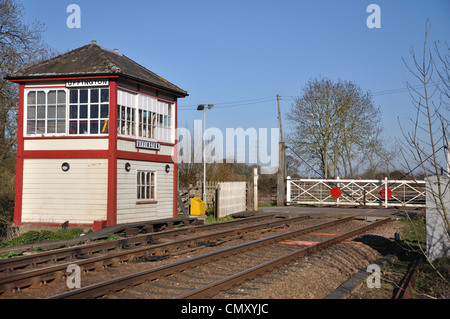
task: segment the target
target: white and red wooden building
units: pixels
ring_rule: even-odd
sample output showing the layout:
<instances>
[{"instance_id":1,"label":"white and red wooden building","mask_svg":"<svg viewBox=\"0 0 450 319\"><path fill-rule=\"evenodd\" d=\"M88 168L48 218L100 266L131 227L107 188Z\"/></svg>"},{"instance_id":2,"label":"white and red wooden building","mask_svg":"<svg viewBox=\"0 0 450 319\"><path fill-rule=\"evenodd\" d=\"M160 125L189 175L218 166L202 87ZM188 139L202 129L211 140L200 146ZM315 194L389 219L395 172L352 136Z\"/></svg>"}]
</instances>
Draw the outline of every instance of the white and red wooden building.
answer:
<instances>
[{"instance_id":1,"label":"white and red wooden building","mask_svg":"<svg viewBox=\"0 0 450 319\"><path fill-rule=\"evenodd\" d=\"M69 220L69 226L82 226L97 229L114 224L165 218L177 217L177 168L176 153L177 99L188 96L187 92L174 85L118 52L101 47L94 40L92 43L13 74L8 79L19 84L19 100L16 187L14 225L60 225Z\"/></svg>"}]
</instances>

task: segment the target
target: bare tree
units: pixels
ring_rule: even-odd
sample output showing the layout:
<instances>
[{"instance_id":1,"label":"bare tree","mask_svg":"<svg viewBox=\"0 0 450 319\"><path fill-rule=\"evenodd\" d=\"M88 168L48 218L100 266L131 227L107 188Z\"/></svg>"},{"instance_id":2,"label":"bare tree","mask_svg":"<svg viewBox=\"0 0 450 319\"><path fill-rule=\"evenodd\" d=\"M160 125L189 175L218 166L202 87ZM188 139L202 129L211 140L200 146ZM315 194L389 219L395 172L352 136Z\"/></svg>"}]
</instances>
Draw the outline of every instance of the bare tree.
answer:
<instances>
[{"instance_id":1,"label":"bare tree","mask_svg":"<svg viewBox=\"0 0 450 319\"><path fill-rule=\"evenodd\" d=\"M408 88L415 110L415 117L410 120L414 128L409 132L403 132L406 143L403 144L402 151L407 168L410 172L419 167L426 176L435 176L437 180L436 185L437 192L427 187L427 191L431 192L437 209L445 225L447 235L450 240L450 228L449 213L444 201L444 194L449 191L449 182L445 185L441 182L443 173L448 169L446 157L446 151L448 144L450 113L449 98L450 100L449 87L450 82L449 73L450 58L448 45L446 44L446 53L441 53L437 42L434 46L434 56L428 45L429 20L426 21L425 36L421 58L416 57L415 49L411 49L412 62L410 66L403 58L404 64L418 84L408 83Z\"/></svg>"},{"instance_id":2,"label":"bare tree","mask_svg":"<svg viewBox=\"0 0 450 319\"><path fill-rule=\"evenodd\" d=\"M42 24L37 22L29 24L23 23L23 15L24 9L22 4L15 0L0 0L0 171L2 183L0 186L0 226L9 222L11 218L12 214L14 194L15 162L17 135L18 87L5 79L5 76L13 73L18 70L26 67L37 62L55 55L56 52L48 47L42 39L42 35L44 28Z\"/></svg>"},{"instance_id":3,"label":"bare tree","mask_svg":"<svg viewBox=\"0 0 450 319\"><path fill-rule=\"evenodd\" d=\"M363 92L361 88L352 82L340 80L336 82L325 78L310 80L304 87L302 96L296 99L287 118L293 128L293 132L288 138L289 143L310 167L319 167L320 175L328 179L333 171L334 176L349 177L355 177L359 169L363 167L362 162L369 156L373 157L384 152L383 145L380 141L382 130L379 108L375 107L370 92ZM376 152L367 147L369 142L377 144Z\"/></svg>"}]
</instances>

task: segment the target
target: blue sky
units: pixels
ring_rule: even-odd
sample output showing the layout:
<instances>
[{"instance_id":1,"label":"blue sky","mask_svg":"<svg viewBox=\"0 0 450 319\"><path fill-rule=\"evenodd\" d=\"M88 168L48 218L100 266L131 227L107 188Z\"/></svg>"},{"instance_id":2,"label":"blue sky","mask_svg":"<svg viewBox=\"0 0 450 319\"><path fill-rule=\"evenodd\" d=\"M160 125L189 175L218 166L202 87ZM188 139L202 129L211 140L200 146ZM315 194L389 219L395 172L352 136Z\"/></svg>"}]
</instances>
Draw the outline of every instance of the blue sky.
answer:
<instances>
[{"instance_id":1,"label":"blue sky","mask_svg":"<svg viewBox=\"0 0 450 319\"><path fill-rule=\"evenodd\" d=\"M405 88L406 82L413 79L402 62L402 57L411 62L410 49L414 46L418 52L422 49L426 18L431 20L429 41L450 42L450 0L419 1L343 0L316 1L284 0L175 0L153 1L135 0L121 1L89 0L22 0L26 11L25 19L29 21L38 20L46 25L45 39L49 45L61 52L72 50L96 40L99 45L119 51L147 68L189 92L189 96L179 101L179 126L192 128L194 119L203 119L203 113L196 111L196 105L213 103L215 107L207 112L207 124L224 130L228 127L278 128L276 95L280 93L284 131L290 130L284 117L291 107L292 97L301 95L301 89L309 79L320 76L356 82L364 90L374 92L374 103L381 108L383 123L388 138L401 135L397 118L407 127L409 117L414 115L408 92L382 93L388 90ZM367 6L373 2L381 7L381 29L369 29L366 24ZM81 29L71 29L66 26L67 6L73 2L81 7Z\"/></svg>"}]
</instances>

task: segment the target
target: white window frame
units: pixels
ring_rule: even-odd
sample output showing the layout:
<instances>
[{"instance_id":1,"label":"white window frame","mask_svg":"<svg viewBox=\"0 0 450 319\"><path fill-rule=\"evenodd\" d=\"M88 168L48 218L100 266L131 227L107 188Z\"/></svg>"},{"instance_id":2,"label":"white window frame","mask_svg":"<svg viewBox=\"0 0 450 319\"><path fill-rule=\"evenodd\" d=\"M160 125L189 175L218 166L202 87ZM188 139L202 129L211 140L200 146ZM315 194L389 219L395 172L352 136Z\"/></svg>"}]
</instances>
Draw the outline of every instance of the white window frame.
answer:
<instances>
[{"instance_id":1,"label":"white window frame","mask_svg":"<svg viewBox=\"0 0 450 319\"><path fill-rule=\"evenodd\" d=\"M91 87L71 89L70 88L50 87L43 88L26 88L24 91L24 106L23 129L24 137L45 137L88 136L103 136L107 137L109 134L109 114L111 109L110 102L110 89L103 87ZM77 134L70 134L70 121L80 121L79 112L77 119L70 119L70 95L72 90L81 90L83 89L88 90L88 100L87 104L88 108L87 112L88 112L86 120L88 124L88 134L79 134L79 125L77 125ZM90 102L92 88L93 89L108 89L108 101L101 103L101 91L99 91L99 102ZM37 96L38 92L45 92L45 118L38 118L38 105ZM58 91L62 91L66 93L64 105L65 107L65 113L64 118L58 118L58 105L63 105L58 103ZM28 97L30 92L36 92L36 103L34 103L35 109L35 119L29 119L29 106L33 106L28 104ZM48 104L48 96L50 91L56 91L56 104ZM90 126L91 122L96 120L98 119L98 133L94 134L90 133L91 128ZM93 105L98 104L99 106L97 118L91 118L91 104ZM105 105L108 104L108 117L101 117L101 105ZM29 121L31 121L34 120L36 124L35 133L28 133L29 129ZM58 133L58 120L64 120L64 133ZM49 118L49 106L52 106L55 105L55 118ZM45 121L44 127L44 131L38 133L38 128L37 121ZM55 132L48 132L49 124L48 126L49 121L55 121ZM102 133L103 126L105 125L105 120L108 127L108 132ZM78 101L78 108L80 104Z\"/></svg>"},{"instance_id":2,"label":"white window frame","mask_svg":"<svg viewBox=\"0 0 450 319\"><path fill-rule=\"evenodd\" d=\"M23 129L24 137L58 136L66 136L68 133L67 110L68 110L68 90L60 88L35 88L31 89L24 89L24 108ZM45 92L45 116L38 119L38 104L37 98L38 92ZM64 118L58 118L58 105L63 105L58 103L58 91L63 91L66 95L64 104L65 108L65 113ZM48 96L51 91L56 91L56 97L55 104L48 104ZM36 93L35 101L34 105L29 105L28 100L29 95L32 91ZM58 133L58 120L64 120L64 128L65 128L63 133ZM37 121L44 121L44 132L37 133L38 128ZM35 121L35 133L28 133L29 129L29 121ZM33 107L31 106L35 106L35 115L34 119L29 119L29 107ZM55 121L55 132L48 132L49 124L48 126L49 121ZM55 117L49 118L49 106L55 106Z\"/></svg>"},{"instance_id":3,"label":"white window frame","mask_svg":"<svg viewBox=\"0 0 450 319\"><path fill-rule=\"evenodd\" d=\"M164 100L145 94L134 92L120 88L119 91L117 117L118 135L123 137L130 138L169 143L174 143L175 130L174 115L174 102ZM129 121L129 115L131 111L132 117ZM144 122L144 117L147 121Z\"/></svg>"},{"instance_id":4,"label":"white window frame","mask_svg":"<svg viewBox=\"0 0 450 319\"><path fill-rule=\"evenodd\" d=\"M109 117L111 109L110 104L110 89L103 87L82 87L78 88L68 89L68 99L69 101L67 109L67 116L68 120L67 125L67 135L70 136L109 136ZM88 91L87 102L83 104L80 100L80 91L86 90ZM87 105L87 118L80 118L80 109L81 105ZM73 91L78 91L78 101L74 103L70 103L71 99L70 97ZM97 105L98 105L98 117L91 117L91 107ZM98 90L99 93L97 102L92 102L91 99L92 94L92 90ZM105 102L101 102L102 90L108 90L108 100ZM77 118L71 118L71 114L72 106L77 106ZM87 133L81 133L81 121L86 121L87 129ZM96 121L98 125L98 133L91 133L91 124L94 124ZM108 109L107 116L105 117L101 117L102 106L104 106L107 105ZM77 122L77 133L71 133L71 122Z\"/></svg>"},{"instance_id":5,"label":"white window frame","mask_svg":"<svg viewBox=\"0 0 450 319\"><path fill-rule=\"evenodd\" d=\"M152 170L137 170L136 177L136 199L138 204L152 203L156 203L157 199L157 175L156 171Z\"/></svg>"}]
</instances>

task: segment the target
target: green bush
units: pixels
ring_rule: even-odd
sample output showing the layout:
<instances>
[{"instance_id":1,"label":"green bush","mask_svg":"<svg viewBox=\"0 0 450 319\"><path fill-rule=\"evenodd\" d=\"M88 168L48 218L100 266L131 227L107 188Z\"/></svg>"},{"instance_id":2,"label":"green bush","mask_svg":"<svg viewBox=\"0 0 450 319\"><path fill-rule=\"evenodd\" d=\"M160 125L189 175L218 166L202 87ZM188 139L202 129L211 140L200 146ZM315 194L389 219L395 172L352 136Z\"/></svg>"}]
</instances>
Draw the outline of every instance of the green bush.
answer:
<instances>
[{"instance_id":1,"label":"green bush","mask_svg":"<svg viewBox=\"0 0 450 319\"><path fill-rule=\"evenodd\" d=\"M84 233L82 229L75 228L71 228L67 230L49 231L50 230L39 231L29 231L23 234L18 237L8 241L0 242L0 248L20 245L25 244L30 244L41 241L50 240L66 240L74 238L79 237L81 233Z\"/></svg>"}]
</instances>

